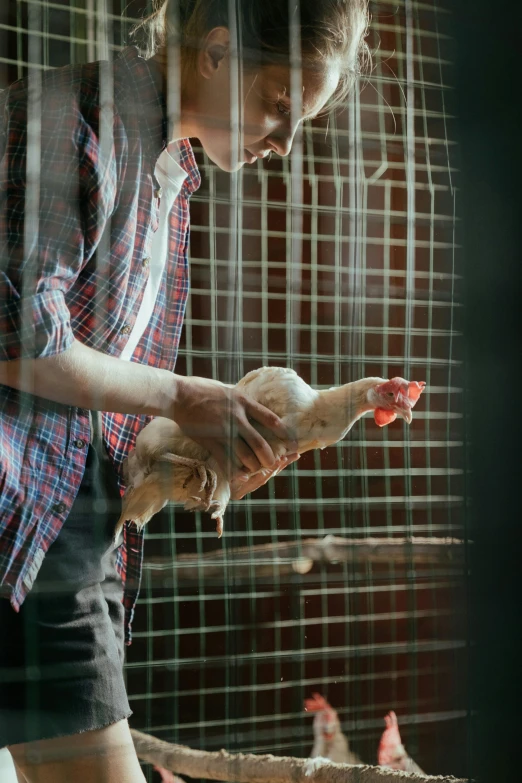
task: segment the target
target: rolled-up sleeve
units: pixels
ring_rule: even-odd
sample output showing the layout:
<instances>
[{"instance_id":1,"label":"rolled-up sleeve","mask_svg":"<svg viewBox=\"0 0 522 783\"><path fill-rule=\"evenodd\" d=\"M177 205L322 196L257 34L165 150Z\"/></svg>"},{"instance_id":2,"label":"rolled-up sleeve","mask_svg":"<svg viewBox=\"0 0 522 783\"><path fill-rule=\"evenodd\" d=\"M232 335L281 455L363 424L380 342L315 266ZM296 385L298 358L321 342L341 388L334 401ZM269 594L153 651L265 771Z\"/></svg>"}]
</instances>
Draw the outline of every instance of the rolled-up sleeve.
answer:
<instances>
[{"instance_id":1,"label":"rolled-up sleeve","mask_svg":"<svg viewBox=\"0 0 522 783\"><path fill-rule=\"evenodd\" d=\"M71 328L69 312L65 302L63 291L56 289L22 298L18 296L0 304L0 360L5 361L20 358L42 358L64 352L72 345L74 338Z\"/></svg>"},{"instance_id":2,"label":"rolled-up sleeve","mask_svg":"<svg viewBox=\"0 0 522 783\"><path fill-rule=\"evenodd\" d=\"M28 88L21 82L13 85L0 96L0 361L22 358L40 358L58 354L70 347L74 340L66 297L86 262L86 226L92 213L96 214L99 179L96 169L97 140L91 129L86 126L67 85L54 84L52 89L41 95L36 108L30 110Z\"/></svg>"}]
</instances>

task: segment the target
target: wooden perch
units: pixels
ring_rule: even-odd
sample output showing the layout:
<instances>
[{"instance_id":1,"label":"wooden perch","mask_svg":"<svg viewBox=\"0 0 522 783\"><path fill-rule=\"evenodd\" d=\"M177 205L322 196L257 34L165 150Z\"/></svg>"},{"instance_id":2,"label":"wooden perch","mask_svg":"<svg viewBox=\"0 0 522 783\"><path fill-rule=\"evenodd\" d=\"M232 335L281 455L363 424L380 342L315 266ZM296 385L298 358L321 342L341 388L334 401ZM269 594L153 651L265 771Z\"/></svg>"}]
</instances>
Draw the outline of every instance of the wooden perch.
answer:
<instances>
[{"instance_id":1,"label":"wooden perch","mask_svg":"<svg viewBox=\"0 0 522 783\"><path fill-rule=\"evenodd\" d=\"M193 778L224 781L228 783L400 783L469 783L463 779L439 776L421 776L373 766L340 764L320 759L305 759L290 757L279 757L271 755L233 754L223 750L216 752L207 752L193 749L180 745L172 744L135 730L131 730L138 757L144 761Z\"/></svg>"},{"instance_id":2,"label":"wooden perch","mask_svg":"<svg viewBox=\"0 0 522 783\"><path fill-rule=\"evenodd\" d=\"M462 566L465 560L465 549L463 540L448 538L378 538L352 539L328 535L322 538L309 538L298 541L265 544L224 550L220 549L197 557L193 554L177 556L175 560L164 558L150 558L145 565L154 579L154 572L175 570L177 579L185 581L206 578L223 578L225 564L232 569L235 577L273 577L275 573L308 573L315 563L331 564L349 562L353 565L372 563L382 563L426 565L455 565Z\"/></svg>"}]
</instances>

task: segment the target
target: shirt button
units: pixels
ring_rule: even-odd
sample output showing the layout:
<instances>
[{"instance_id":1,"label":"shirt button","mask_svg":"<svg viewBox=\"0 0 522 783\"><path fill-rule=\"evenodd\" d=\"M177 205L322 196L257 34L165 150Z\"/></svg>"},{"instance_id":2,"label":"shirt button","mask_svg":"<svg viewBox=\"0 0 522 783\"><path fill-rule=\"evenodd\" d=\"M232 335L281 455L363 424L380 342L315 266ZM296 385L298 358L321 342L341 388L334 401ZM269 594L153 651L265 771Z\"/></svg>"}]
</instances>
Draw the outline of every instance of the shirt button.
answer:
<instances>
[{"instance_id":1,"label":"shirt button","mask_svg":"<svg viewBox=\"0 0 522 783\"><path fill-rule=\"evenodd\" d=\"M122 327L120 331L120 334L125 335L129 334L131 332L131 328L130 325L126 325Z\"/></svg>"},{"instance_id":2,"label":"shirt button","mask_svg":"<svg viewBox=\"0 0 522 783\"><path fill-rule=\"evenodd\" d=\"M86 445L86 441L83 439L79 438L74 441L74 445L78 448L81 449L85 447Z\"/></svg>"},{"instance_id":3,"label":"shirt button","mask_svg":"<svg viewBox=\"0 0 522 783\"><path fill-rule=\"evenodd\" d=\"M61 502L56 504L53 508L56 513L61 514L66 513L64 512L68 509L65 503Z\"/></svg>"},{"instance_id":4,"label":"shirt button","mask_svg":"<svg viewBox=\"0 0 522 783\"><path fill-rule=\"evenodd\" d=\"M142 265L143 269L147 269L149 266L151 258L147 256L142 259Z\"/></svg>"},{"instance_id":5,"label":"shirt button","mask_svg":"<svg viewBox=\"0 0 522 783\"><path fill-rule=\"evenodd\" d=\"M162 197L162 188L160 187L158 187L154 189L154 197L159 199L160 198Z\"/></svg>"}]
</instances>

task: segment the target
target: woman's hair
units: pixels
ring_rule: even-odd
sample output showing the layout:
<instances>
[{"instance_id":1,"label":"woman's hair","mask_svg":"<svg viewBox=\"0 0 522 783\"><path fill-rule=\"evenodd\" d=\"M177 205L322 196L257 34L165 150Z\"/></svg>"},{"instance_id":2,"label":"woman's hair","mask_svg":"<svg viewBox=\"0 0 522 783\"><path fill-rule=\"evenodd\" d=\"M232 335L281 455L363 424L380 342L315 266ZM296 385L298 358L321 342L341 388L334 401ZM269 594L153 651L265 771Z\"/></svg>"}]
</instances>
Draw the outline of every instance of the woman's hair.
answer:
<instances>
[{"instance_id":1,"label":"woman's hair","mask_svg":"<svg viewBox=\"0 0 522 783\"><path fill-rule=\"evenodd\" d=\"M175 36L185 57L192 58L209 30L221 26L227 27L236 38L243 61L248 65L249 58L258 65L290 63L292 24L298 27L302 62L310 66L320 68L323 62L335 61L341 70L341 80L329 108L340 103L347 95L358 77L368 72L371 58L365 39L369 22L367 0L296 0L291 12L289 0L152 0L154 11L135 27L132 33L146 58L151 57L166 45L170 36ZM235 18L230 19L230 8Z\"/></svg>"}]
</instances>

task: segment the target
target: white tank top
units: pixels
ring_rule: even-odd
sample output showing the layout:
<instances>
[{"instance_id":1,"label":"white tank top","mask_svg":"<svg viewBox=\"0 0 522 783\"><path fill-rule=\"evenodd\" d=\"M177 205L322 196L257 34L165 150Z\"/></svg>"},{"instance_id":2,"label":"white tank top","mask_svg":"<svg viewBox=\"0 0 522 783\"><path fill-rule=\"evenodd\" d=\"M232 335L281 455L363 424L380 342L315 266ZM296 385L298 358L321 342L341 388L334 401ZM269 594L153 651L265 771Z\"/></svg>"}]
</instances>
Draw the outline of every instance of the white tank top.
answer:
<instances>
[{"instance_id":1,"label":"white tank top","mask_svg":"<svg viewBox=\"0 0 522 783\"><path fill-rule=\"evenodd\" d=\"M135 323L120 357L125 360L130 360L151 318L164 271L167 263L169 231L169 215L175 199L179 194L187 173L179 164L176 158L178 148L176 142L171 142L159 157L155 167L155 175L162 190L160 201L158 227L153 237L151 245L149 268L149 276Z\"/></svg>"}]
</instances>

